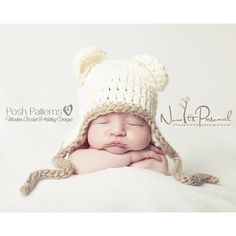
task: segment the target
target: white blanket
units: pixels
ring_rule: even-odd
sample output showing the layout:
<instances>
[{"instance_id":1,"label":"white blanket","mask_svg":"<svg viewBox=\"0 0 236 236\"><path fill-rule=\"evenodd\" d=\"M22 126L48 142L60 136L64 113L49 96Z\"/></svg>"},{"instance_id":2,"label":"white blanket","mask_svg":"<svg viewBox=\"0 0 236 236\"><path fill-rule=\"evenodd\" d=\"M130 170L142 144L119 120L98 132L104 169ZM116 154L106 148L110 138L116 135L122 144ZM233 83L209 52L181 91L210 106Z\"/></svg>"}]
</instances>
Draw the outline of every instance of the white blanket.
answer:
<instances>
[{"instance_id":1,"label":"white blanket","mask_svg":"<svg viewBox=\"0 0 236 236\"><path fill-rule=\"evenodd\" d=\"M226 185L217 185L205 184L202 186L190 186L179 183L171 176L165 176L156 172L137 168L123 167L121 168L112 168L94 173L77 176L73 176L67 179L59 180L45 180L40 182L32 193L27 197L21 196L18 191L20 184L19 180L19 186L9 184L10 187L5 187L5 192L1 194L1 199L0 210L13 211L97 211L101 212L108 211L116 212L125 211L154 211L158 212L195 211L236 211L236 188L230 184ZM229 171L227 179L232 181L231 173Z\"/></svg>"}]
</instances>

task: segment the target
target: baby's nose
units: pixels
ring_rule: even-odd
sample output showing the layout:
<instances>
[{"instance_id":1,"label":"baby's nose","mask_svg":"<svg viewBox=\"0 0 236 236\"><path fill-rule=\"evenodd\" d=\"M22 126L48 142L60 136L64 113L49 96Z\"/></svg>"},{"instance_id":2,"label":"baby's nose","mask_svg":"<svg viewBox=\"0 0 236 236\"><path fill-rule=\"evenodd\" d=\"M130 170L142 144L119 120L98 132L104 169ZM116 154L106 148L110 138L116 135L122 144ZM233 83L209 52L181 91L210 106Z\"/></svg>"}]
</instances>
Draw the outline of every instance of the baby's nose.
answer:
<instances>
[{"instance_id":1,"label":"baby's nose","mask_svg":"<svg viewBox=\"0 0 236 236\"><path fill-rule=\"evenodd\" d=\"M119 136L125 136L126 132L123 130L119 131L114 131L113 130L112 135Z\"/></svg>"},{"instance_id":2,"label":"baby's nose","mask_svg":"<svg viewBox=\"0 0 236 236\"><path fill-rule=\"evenodd\" d=\"M112 127L111 130L111 134L117 136L122 136L126 135L126 130L121 126L114 126L116 127Z\"/></svg>"}]
</instances>

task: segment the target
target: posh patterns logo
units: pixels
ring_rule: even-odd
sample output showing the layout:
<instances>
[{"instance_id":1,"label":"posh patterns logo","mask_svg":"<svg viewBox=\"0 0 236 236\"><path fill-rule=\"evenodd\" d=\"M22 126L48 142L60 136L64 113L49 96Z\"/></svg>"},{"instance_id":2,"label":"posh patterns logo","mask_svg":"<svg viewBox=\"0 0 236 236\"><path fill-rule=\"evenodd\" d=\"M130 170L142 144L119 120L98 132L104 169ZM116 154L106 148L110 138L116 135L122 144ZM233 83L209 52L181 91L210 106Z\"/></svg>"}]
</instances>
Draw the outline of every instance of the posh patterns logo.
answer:
<instances>
[{"instance_id":1,"label":"posh patterns logo","mask_svg":"<svg viewBox=\"0 0 236 236\"><path fill-rule=\"evenodd\" d=\"M5 120L11 122L63 122L70 122L74 120L69 116L71 115L73 110L73 106L70 104L57 109L53 108L37 108L32 106L27 108L23 107L19 108L14 108L9 106L5 108Z\"/></svg>"}]
</instances>

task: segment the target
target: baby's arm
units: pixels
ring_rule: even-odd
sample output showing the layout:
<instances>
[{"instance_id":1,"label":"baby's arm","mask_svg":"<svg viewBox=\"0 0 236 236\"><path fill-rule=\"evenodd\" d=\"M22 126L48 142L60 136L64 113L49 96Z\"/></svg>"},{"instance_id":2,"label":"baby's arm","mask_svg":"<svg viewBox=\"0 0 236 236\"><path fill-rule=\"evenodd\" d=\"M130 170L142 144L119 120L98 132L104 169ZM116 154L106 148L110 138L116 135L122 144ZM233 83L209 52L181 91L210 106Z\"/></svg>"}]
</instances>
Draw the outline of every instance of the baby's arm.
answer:
<instances>
[{"instance_id":1,"label":"baby's arm","mask_svg":"<svg viewBox=\"0 0 236 236\"><path fill-rule=\"evenodd\" d=\"M73 152L69 157L69 159L72 163L74 167L74 170L75 174L83 174L97 171L108 168L117 167L121 167L129 165L131 162L131 156L130 152L129 152L122 154L114 154L109 152L105 150L101 150L95 149L89 148L91 149L80 149Z\"/></svg>"},{"instance_id":2,"label":"baby's arm","mask_svg":"<svg viewBox=\"0 0 236 236\"><path fill-rule=\"evenodd\" d=\"M133 167L142 168L151 170L156 171L165 175L169 175L168 163L166 157L164 156L162 156L162 162L160 162L154 159L147 159L140 161L132 163L128 166Z\"/></svg>"},{"instance_id":3,"label":"baby's arm","mask_svg":"<svg viewBox=\"0 0 236 236\"><path fill-rule=\"evenodd\" d=\"M146 148L146 149L138 151L129 151L123 154L116 154L109 152L105 150L91 149L93 148L85 149L79 149L73 152L69 157L69 159L73 165L75 174L81 174L93 172L108 168L128 166L132 163L151 158L161 161L160 157L154 150L151 146L150 146Z\"/></svg>"}]
</instances>

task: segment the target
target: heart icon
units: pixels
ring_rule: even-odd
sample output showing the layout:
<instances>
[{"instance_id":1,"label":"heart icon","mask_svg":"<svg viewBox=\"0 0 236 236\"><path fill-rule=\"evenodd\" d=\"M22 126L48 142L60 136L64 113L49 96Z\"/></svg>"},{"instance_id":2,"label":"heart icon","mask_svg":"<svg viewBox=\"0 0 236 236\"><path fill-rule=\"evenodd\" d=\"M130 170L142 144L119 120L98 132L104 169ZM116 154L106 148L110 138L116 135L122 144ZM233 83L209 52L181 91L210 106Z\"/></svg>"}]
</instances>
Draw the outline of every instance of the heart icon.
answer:
<instances>
[{"instance_id":1,"label":"heart icon","mask_svg":"<svg viewBox=\"0 0 236 236\"><path fill-rule=\"evenodd\" d=\"M63 108L63 112L68 116L70 116L71 112L72 114L73 106L71 104L67 106L64 106Z\"/></svg>"}]
</instances>

